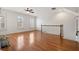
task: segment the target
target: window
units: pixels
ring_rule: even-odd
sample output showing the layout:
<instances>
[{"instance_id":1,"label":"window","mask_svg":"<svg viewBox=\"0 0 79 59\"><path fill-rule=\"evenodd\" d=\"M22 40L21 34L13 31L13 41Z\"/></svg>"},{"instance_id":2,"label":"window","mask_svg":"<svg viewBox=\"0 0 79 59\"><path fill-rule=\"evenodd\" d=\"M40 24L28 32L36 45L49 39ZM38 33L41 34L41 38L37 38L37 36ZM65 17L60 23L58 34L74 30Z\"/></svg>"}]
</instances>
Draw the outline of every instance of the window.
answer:
<instances>
[{"instance_id":1,"label":"window","mask_svg":"<svg viewBox=\"0 0 79 59\"><path fill-rule=\"evenodd\" d=\"M16 17L18 18L17 25L18 28L23 28L23 17L21 16Z\"/></svg>"},{"instance_id":2,"label":"window","mask_svg":"<svg viewBox=\"0 0 79 59\"><path fill-rule=\"evenodd\" d=\"M4 29L5 28L5 24L4 17L0 16L0 29Z\"/></svg>"}]
</instances>

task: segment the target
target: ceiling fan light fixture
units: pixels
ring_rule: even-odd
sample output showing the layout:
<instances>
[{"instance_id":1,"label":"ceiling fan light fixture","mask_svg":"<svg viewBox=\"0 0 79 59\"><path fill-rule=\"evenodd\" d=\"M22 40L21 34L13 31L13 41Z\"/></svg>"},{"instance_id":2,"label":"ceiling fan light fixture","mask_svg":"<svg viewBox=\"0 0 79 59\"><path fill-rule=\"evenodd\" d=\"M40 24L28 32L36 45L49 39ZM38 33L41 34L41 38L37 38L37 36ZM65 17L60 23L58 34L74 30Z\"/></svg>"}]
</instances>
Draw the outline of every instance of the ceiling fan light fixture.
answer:
<instances>
[{"instance_id":1,"label":"ceiling fan light fixture","mask_svg":"<svg viewBox=\"0 0 79 59\"><path fill-rule=\"evenodd\" d=\"M26 13L29 14L31 12L27 11Z\"/></svg>"},{"instance_id":2,"label":"ceiling fan light fixture","mask_svg":"<svg viewBox=\"0 0 79 59\"><path fill-rule=\"evenodd\" d=\"M23 9L28 13L34 13L33 10L33 9L26 8L28 9Z\"/></svg>"}]
</instances>

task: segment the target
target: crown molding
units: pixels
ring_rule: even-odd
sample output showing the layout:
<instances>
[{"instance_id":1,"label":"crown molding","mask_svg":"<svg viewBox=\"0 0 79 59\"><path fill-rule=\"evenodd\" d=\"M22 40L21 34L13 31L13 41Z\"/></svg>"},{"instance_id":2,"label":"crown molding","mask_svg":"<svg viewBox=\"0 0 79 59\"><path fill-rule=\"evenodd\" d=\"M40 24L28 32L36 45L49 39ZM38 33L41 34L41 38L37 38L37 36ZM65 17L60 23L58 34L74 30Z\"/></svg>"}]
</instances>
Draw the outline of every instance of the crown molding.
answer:
<instances>
[{"instance_id":1,"label":"crown molding","mask_svg":"<svg viewBox=\"0 0 79 59\"><path fill-rule=\"evenodd\" d=\"M79 16L79 13L74 12L71 10L64 8L63 9L63 10L76 16Z\"/></svg>"}]
</instances>

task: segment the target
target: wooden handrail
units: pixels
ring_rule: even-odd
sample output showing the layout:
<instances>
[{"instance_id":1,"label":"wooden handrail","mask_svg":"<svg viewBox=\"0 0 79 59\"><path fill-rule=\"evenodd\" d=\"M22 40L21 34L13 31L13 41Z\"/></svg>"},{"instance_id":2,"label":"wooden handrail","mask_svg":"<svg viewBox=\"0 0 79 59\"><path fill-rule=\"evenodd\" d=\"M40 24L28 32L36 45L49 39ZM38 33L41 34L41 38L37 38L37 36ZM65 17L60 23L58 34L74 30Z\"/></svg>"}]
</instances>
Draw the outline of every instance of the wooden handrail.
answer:
<instances>
[{"instance_id":1,"label":"wooden handrail","mask_svg":"<svg viewBox=\"0 0 79 59\"><path fill-rule=\"evenodd\" d=\"M62 25L40 25L43 26L53 26L60 27Z\"/></svg>"}]
</instances>

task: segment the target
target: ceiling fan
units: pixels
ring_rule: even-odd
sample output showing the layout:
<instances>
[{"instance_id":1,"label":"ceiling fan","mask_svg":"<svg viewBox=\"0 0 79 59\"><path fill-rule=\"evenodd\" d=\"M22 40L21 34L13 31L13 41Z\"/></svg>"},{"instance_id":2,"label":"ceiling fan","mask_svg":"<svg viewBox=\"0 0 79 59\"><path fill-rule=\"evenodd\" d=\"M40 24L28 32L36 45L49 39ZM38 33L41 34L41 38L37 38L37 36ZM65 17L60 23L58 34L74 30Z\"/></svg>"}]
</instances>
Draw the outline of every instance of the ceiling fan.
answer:
<instances>
[{"instance_id":1,"label":"ceiling fan","mask_svg":"<svg viewBox=\"0 0 79 59\"><path fill-rule=\"evenodd\" d=\"M33 9L27 8L28 9L23 9L28 13L34 13Z\"/></svg>"}]
</instances>

